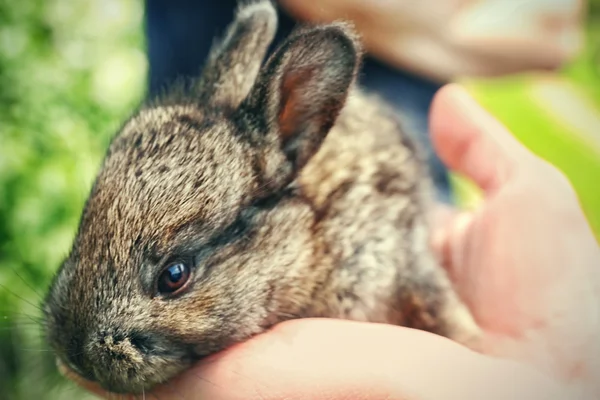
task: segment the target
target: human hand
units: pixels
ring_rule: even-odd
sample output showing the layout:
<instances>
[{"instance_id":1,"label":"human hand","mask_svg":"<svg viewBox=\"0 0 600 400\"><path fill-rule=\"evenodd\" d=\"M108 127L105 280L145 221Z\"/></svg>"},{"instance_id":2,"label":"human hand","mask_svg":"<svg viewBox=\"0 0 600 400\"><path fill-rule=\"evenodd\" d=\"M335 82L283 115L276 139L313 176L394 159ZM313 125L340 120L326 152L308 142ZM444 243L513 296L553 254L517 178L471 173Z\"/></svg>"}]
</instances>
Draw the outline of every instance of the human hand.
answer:
<instances>
[{"instance_id":1,"label":"human hand","mask_svg":"<svg viewBox=\"0 0 600 400\"><path fill-rule=\"evenodd\" d=\"M322 0L318 2L302 0L277 0L283 10L296 19L313 23L329 23L340 19L352 21L361 36L361 40L368 53L391 66L442 82L451 81L457 77L501 76L525 71L556 70L582 52L585 39L583 32L588 0L562 0L559 7L551 1L520 2L518 10L519 18L514 17L515 8L514 3L503 1L475 1L405 0L383 1L361 0Z\"/></svg>"},{"instance_id":2,"label":"human hand","mask_svg":"<svg viewBox=\"0 0 600 400\"><path fill-rule=\"evenodd\" d=\"M474 213L446 213L433 241L458 289L484 331L483 355L476 353L442 337L396 326L321 319L296 320L280 324L270 331L207 359L178 378L145 396L160 399L412 399L573 399L578 390L599 390L592 385L600 376L596 357L599 353L598 296L600 251L581 212L572 189L560 173L525 149L496 121L483 111L459 87L447 86L437 95L432 112L432 135L440 156L450 167L472 179L485 191L486 199L482 207ZM101 392L95 385L80 380L67 373L86 388L107 398L116 398Z\"/></svg>"},{"instance_id":3,"label":"human hand","mask_svg":"<svg viewBox=\"0 0 600 400\"><path fill-rule=\"evenodd\" d=\"M440 158L452 169L469 177L484 191L485 199L481 207L474 212L445 211L441 226L433 238L433 243L460 294L485 332L484 352L529 363L561 379L593 381L600 376L600 249L579 205L577 197L568 181L559 171L524 148L501 124L479 108L464 90L452 85L443 89L433 105L431 125L434 142Z\"/></svg>"}]
</instances>

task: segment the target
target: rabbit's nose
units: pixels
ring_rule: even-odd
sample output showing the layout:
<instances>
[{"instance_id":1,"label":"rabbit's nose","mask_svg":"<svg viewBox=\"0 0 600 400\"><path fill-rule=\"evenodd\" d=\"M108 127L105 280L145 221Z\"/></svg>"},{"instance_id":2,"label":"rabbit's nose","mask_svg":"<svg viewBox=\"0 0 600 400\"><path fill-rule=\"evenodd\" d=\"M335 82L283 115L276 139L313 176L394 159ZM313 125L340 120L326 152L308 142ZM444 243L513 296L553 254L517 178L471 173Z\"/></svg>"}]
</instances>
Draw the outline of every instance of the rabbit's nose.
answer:
<instances>
[{"instance_id":1,"label":"rabbit's nose","mask_svg":"<svg viewBox=\"0 0 600 400\"><path fill-rule=\"evenodd\" d=\"M115 347L123 344L127 337L124 333L109 329L107 330L99 330L92 345L97 346L104 348L110 349L114 349Z\"/></svg>"},{"instance_id":2,"label":"rabbit's nose","mask_svg":"<svg viewBox=\"0 0 600 400\"><path fill-rule=\"evenodd\" d=\"M120 331L107 329L105 330L100 330L94 335L89 347L93 357L98 357L103 360L110 360L110 362L118 362L122 361L135 362L141 361L142 355L142 348L144 341L137 338L133 342L131 337L127 333Z\"/></svg>"},{"instance_id":3,"label":"rabbit's nose","mask_svg":"<svg viewBox=\"0 0 600 400\"><path fill-rule=\"evenodd\" d=\"M131 332L128 336L130 342L133 347L137 349L141 353L147 355L153 352L153 350L156 346L156 339L152 335L139 332Z\"/></svg>"},{"instance_id":4,"label":"rabbit's nose","mask_svg":"<svg viewBox=\"0 0 600 400\"><path fill-rule=\"evenodd\" d=\"M109 329L99 330L95 338L95 343L91 343L96 353L103 354L119 360L127 358L134 362L137 356L142 356L154 354L161 341L160 338L153 334L135 330L127 332Z\"/></svg>"},{"instance_id":5,"label":"rabbit's nose","mask_svg":"<svg viewBox=\"0 0 600 400\"><path fill-rule=\"evenodd\" d=\"M104 345L111 345L120 343L124 338L124 334L113 332L115 331L108 329L110 330L101 330L98 332L96 340L97 344Z\"/></svg>"}]
</instances>

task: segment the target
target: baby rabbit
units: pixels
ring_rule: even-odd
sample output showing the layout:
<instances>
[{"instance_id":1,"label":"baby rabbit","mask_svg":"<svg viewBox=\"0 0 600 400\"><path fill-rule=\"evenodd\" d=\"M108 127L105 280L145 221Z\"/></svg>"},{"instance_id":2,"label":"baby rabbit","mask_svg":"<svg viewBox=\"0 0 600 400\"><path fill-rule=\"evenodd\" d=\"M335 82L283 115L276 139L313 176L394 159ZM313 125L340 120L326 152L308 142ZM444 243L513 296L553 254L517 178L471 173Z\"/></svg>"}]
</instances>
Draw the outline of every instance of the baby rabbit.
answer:
<instances>
[{"instance_id":1,"label":"baby rabbit","mask_svg":"<svg viewBox=\"0 0 600 400\"><path fill-rule=\"evenodd\" d=\"M169 94L137 111L114 138L87 201L70 254L54 278L44 304L47 336L60 361L77 373L115 393L141 393L183 371L198 360L259 333L284 320L308 317L327 317L396 324L426 330L466 343L478 335L478 329L429 250L426 214L429 200L427 171L412 140L402 130L396 116L384 104L354 87L361 58L360 40L349 25L341 23L299 28L261 65L276 30L276 12L269 0L242 2L223 40L214 48L199 79L188 92Z\"/></svg>"}]
</instances>

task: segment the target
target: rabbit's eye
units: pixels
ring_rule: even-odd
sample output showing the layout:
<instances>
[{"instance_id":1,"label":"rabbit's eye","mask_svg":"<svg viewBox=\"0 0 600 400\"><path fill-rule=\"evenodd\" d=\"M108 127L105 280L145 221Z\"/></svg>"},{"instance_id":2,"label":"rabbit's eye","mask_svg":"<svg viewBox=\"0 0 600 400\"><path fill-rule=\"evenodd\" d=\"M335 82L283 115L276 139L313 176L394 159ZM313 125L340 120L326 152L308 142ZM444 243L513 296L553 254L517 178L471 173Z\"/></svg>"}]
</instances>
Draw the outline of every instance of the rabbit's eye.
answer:
<instances>
[{"instance_id":1,"label":"rabbit's eye","mask_svg":"<svg viewBox=\"0 0 600 400\"><path fill-rule=\"evenodd\" d=\"M160 276L158 282L158 290L160 294L166 294L168 295L173 294L181 290L189 280L190 276L190 268L186 264L179 262L172 264L163 271Z\"/></svg>"}]
</instances>

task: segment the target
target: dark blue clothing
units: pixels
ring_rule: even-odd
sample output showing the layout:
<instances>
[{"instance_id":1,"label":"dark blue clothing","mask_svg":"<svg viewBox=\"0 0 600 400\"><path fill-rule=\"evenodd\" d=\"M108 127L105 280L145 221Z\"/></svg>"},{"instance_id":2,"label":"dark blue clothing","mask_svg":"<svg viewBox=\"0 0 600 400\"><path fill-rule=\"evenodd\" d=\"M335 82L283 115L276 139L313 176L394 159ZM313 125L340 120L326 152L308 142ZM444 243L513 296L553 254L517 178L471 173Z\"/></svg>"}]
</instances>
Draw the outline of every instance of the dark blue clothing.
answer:
<instances>
[{"instance_id":1,"label":"dark blue clothing","mask_svg":"<svg viewBox=\"0 0 600 400\"><path fill-rule=\"evenodd\" d=\"M215 37L220 37L232 19L238 0L146 0L146 28L149 62L150 66L149 87L150 96L155 94L167 84L180 76L197 76L205 61ZM397 69L391 68L367 56L364 62L359 82L366 90L378 94L411 118L412 129L429 155L429 163L440 200L450 202L450 192L447 171L437 156L433 153L428 131L428 113L433 96L440 85ZM271 50L285 37L289 34L295 25L295 21L280 11L278 31Z\"/></svg>"}]
</instances>

